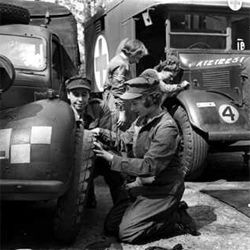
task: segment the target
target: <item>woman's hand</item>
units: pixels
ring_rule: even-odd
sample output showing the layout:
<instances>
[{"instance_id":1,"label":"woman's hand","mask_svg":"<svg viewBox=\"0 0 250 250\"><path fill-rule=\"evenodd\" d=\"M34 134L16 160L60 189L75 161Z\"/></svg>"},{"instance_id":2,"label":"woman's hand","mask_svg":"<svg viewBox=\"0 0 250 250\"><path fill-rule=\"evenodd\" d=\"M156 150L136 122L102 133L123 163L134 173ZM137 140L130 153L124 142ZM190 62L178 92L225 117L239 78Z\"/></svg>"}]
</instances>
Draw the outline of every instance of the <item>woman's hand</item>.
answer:
<instances>
[{"instance_id":1,"label":"woman's hand","mask_svg":"<svg viewBox=\"0 0 250 250\"><path fill-rule=\"evenodd\" d=\"M120 127L124 125L126 121L126 119L125 110L123 111L119 111L119 115L117 123L117 126Z\"/></svg>"},{"instance_id":2,"label":"woman's hand","mask_svg":"<svg viewBox=\"0 0 250 250\"><path fill-rule=\"evenodd\" d=\"M114 155L111 153L103 149L100 143L96 142L94 142L94 148L93 150L96 155L97 156L103 158L109 162L111 163L113 159Z\"/></svg>"},{"instance_id":3,"label":"woman's hand","mask_svg":"<svg viewBox=\"0 0 250 250\"><path fill-rule=\"evenodd\" d=\"M180 83L182 84L180 84L183 89L188 89L190 87L190 83L187 81L185 80Z\"/></svg>"}]
</instances>

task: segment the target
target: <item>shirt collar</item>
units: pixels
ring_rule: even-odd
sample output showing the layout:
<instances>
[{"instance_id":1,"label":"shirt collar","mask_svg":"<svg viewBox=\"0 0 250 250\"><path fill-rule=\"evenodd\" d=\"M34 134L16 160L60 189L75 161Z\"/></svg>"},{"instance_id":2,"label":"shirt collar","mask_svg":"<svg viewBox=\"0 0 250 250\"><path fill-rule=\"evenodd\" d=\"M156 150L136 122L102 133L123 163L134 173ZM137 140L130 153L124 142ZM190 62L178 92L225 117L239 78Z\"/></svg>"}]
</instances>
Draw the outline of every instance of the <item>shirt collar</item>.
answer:
<instances>
[{"instance_id":1,"label":"shirt collar","mask_svg":"<svg viewBox=\"0 0 250 250\"><path fill-rule=\"evenodd\" d=\"M76 123L79 122L82 124L83 124L83 120L82 115L81 117L78 111L77 113L77 110L72 106L71 106L73 111Z\"/></svg>"},{"instance_id":2,"label":"shirt collar","mask_svg":"<svg viewBox=\"0 0 250 250\"><path fill-rule=\"evenodd\" d=\"M74 116L76 121L79 121L81 118L79 114L75 108L73 108L75 107L71 105L72 111L73 109Z\"/></svg>"},{"instance_id":3,"label":"shirt collar","mask_svg":"<svg viewBox=\"0 0 250 250\"><path fill-rule=\"evenodd\" d=\"M153 122L157 119L163 116L167 111L165 109L161 110L163 109L160 110L152 117L148 119L146 117L140 118L141 117L137 118L135 125L136 124L138 126L143 126L141 127L147 126L147 125L152 123Z\"/></svg>"},{"instance_id":4,"label":"shirt collar","mask_svg":"<svg viewBox=\"0 0 250 250\"><path fill-rule=\"evenodd\" d=\"M125 55L124 52L120 52L119 56L121 57L123 61L127 62L129 65L129 60L128 56Z\"/></svg>"}]
</instances>

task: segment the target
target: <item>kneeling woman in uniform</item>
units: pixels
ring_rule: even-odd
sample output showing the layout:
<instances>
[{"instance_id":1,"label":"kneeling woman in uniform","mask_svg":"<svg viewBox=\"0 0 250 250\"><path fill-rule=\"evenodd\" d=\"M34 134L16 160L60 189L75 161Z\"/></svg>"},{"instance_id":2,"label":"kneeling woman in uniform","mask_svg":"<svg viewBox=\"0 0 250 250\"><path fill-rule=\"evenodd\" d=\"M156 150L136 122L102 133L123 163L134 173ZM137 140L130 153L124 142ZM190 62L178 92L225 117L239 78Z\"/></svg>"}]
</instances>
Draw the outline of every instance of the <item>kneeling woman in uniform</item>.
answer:
<instances>
[{"instance_id":1,"label":"kneeling woman in uniform","mask_svg":"<svg viewBox=\"0 0 250 250\"><path fill-rule=\"evenodd\" d=\"M142 243L153 240L157 238L165 238L177 233L188 233L197 234L195 224L186 211L187 204L181 200L184 190L184 178L178 157L178 149L180 138L177 125L169 113L161 108L162 94L159 85L159 80L151 77L140 76L127 82L127 90L121 97L124 101L129 101L131 105L131 110L137 113L138 117L128 130L116 138L116 134L101 128L94 129L93 132L101 141L110 145L110 142L118 142L126 144L132 143L133 152L133 158L128 158L116 155L104 149L100 143L96 142L96 147L95 151L96 155L105 159L109 162L111 170L137 177L137 180L131 185L124 186L120 193L120 199L116 202L106 218L104 227L106 234L117 237L121 242L136 243Z\"/></svg>"}]
</instances>

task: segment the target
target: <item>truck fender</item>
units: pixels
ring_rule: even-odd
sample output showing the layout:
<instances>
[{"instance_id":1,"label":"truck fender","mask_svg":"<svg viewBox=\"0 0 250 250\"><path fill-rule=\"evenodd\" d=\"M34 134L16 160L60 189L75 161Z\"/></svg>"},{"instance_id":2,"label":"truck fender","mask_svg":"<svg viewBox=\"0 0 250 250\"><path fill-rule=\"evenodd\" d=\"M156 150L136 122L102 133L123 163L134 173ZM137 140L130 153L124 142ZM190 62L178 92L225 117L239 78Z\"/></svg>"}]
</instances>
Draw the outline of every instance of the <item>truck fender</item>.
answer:
<instances>
[{"instance_id":1,"label":"truck fender","mask_svg":"<svg viewBox=\"0 0 250 250\"><path fill-rule=\"evenodd\" d=\"M39 179L46 180L57 180L67 184L72 163L74 148L74 133L75 121L73 112L71 108L66 102L55 99L56 100L42 100L31 103L9 110L5 110L1 111L0 126L0 131L2 134L9 134L8 138L3 146L5 161L1 162L2 166L0 173L2 178L11 179L22 179L28 175L30 180L35 180ZM19 152L11 154L7 153L18 146L23 146L22 157L17 157ZM6 171L13 164L18 164L18 171L14 168L10 168L10 170Z\"/></svg>"},{"instance_id":2,"label":"truck fender","mask_svg":"<svg viewBox=\"0 0 250 250\"><path fill-rule=\"evenodd\" d=\"M195 127L199 129L204 132L208 132L208 130L203 126L203 122L202 111L197 107L197 103L203 103L208 99L207 96L207 92L200 90L185 90L187 91L182 91L179 95L178 93L177 99L182 105L185 109L188 115L190 123ZM211 112L209 108L209 107L205 107L206 111ZM209 102L211 103L206 105L213 105L213 102Z\"/></svg>"},{"instance_id":3,"label":"truck fender","mask_svg":"<svg viewBox=\"0 0 250 250\"><path fill-rule=\"evenodd\" d=\"M240 131L243 133L248 130L249 132L249 123L247 118L247 114L244 109L234 103L233 100L226 96L221 93L207 91L194 89L189 89L191 90L182 91L177 97L178 100L182 105L185 109L188 115L190 122L193 126L206 133L208 133L208 138L212 140L223 139L231 139L229 138L217 138L227 131L230 135L232 139L240 139L241 138L235 138L239 135ZM235 131L238 131L236 137L233 138Z\"/></svg>"}]
</instances>

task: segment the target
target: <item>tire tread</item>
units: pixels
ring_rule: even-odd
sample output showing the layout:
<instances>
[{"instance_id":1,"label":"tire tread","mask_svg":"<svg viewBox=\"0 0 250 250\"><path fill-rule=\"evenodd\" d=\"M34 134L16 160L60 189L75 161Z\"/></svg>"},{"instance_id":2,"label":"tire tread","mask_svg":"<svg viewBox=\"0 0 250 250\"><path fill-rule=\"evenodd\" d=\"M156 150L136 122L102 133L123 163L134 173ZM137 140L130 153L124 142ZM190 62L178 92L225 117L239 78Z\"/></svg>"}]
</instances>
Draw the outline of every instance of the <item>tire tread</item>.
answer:
<instances>
[{"instance_id":1,"label":"tire tread","mask_svg":"<svg viewBox=\"0 0 250 250\"><path fill-rule=\"evenodd\" d=\"M184 138L183 148L182 152L180 153L181 157L181 163L182 167L186 180L194 180L198 178L202 173L206 165L206 159L208 151L208 144L205 138L205 136L200 134L197 129L192 126L189 120L187 113L184 108L179 104L172 114L178 125Z\"/></svg>"},{"instance_id":2,"label":"tire tread","mask_svg":"<svg viewBox=\"0 0 250 250\"><path fill-rule=\"evenodd\" d=\"M90 181L91 181L93 172L93 162L94 154L92 148L92 142L89 133L81 127L76 133L75 148L76 146L74 161L75 162L74 167L73 180L69 188L63 196L59 198L57 210L54 223L54 233L56 239L62 242L69 243L73 241L79 232L85 205L86 198Z\"/></svg>"}]
</instances>

